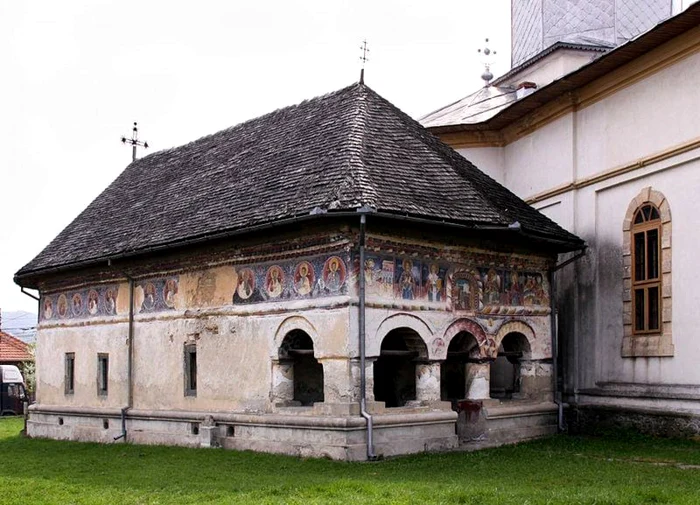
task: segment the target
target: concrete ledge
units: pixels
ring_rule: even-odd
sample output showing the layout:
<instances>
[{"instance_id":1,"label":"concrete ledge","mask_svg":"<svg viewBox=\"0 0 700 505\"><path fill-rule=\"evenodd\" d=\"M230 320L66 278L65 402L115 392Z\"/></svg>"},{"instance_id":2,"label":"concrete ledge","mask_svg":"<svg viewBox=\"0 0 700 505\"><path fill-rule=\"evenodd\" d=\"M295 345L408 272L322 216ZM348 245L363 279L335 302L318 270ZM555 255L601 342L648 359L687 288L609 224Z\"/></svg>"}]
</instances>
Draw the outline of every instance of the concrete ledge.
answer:
<instances>
[{"instance_id":1,"label":"concrete ledge","mask_svg":"<svg viewBox=\"0 0 700 505\"><path fill-rule=\"evenodd\" d=\"M154 444L194 447L221 447L242 450L252 450L307 457L323 457L342 460L366 460L366 422L362 417L295 416L288 414L253 414L210 412L156 411L134 409L128 411L126 418L127 432L126 442L149 445ZM414 412L403 411L374 416L375 453L386 457L428 451L440 451L454 449L458 445L455 430L456 412L422 408ZM114 443L114 438L121 434L121 410L108 409L44 406L36 404L32 406L28 428L28 436L69 440Z\"/></svg>"}]
</instances>

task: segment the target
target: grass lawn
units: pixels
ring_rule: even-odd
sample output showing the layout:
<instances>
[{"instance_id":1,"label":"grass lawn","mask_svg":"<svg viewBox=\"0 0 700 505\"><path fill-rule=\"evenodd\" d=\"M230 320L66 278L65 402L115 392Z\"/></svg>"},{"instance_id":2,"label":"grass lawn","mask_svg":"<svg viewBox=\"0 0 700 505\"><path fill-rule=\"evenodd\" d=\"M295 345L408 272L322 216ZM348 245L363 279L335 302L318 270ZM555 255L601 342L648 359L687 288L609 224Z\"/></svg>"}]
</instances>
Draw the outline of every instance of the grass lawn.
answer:
<instances>
[{"instance_id":1,"label":"grass lawn","mask_svg":"<svg viewBox=\"0 0 700 505\"><path fill-rule=\"evenodd\" d=\"M626 433L597 438L558 436L534 442L469 453L462 452L413 456L372 463L348 463L219 450L191 449L114 444L106 445L25 439L18 436L23 421L17 418L2 418L0 424L0 504L76 504L267 503L312 504L316 503L447 504L640 504L647 503L700 504L700 442L649 438Z\"/></svg>"}]
</instances>

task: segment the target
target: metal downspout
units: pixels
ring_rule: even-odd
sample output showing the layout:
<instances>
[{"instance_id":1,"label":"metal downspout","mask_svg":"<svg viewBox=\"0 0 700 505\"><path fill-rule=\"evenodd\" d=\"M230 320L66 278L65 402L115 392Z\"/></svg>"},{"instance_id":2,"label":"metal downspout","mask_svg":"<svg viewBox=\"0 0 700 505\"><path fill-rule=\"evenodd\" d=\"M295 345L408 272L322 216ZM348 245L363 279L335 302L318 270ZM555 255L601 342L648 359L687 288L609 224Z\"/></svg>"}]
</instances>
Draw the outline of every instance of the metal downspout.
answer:
<instances>
[{"instance_id":1,"label":"metal downspout","mask_svg":"<svg viewBox=\"0 0 700 505\"><path fill-rule=\"evenodd\" d=\"M134 312L134 279L127 275L129 283L129 307L128 330L128 345L127 368L127 392L128 394L126 407L121 409L121 421L122 431L118 436L114 437L114 441L124 438L125 442L127 439L126 419L127 411L133 407L133 384L132 380L133 358Z\"/></svg>"},{"instance_id":2,"label":"metal downspout","mask_svg":"<svg viewBox=\"0 0 700 505\"><path fill-rule=\"evenodd\" d=\"M359 267L359 342L360 364L360 411L361 415L367 422L367 435L366 439L367 449L367 459L371 461L377 458L374 452L373 435L373 418L366 409L366 371L365 364L366 360L365 331L365 277L364 273L365 257L365 238L366 214L362 213L360 217L360 228L359 251L360 256Z\"/></svg>"},{"instance_id":3,"label":"metal downspout","mask_svg":"<svg viewBox=\"0 0 700 505\"><path fill-rule=\"evenodd\" d=\"M556 285L554 281L554 276L555 272L585 256L587 249L585 246L580 252L567 260L549 269L550 299L550 318L553 364L554 394L554 402L558 408L558 428L560 432L565 430L563 411L565 405L562 400L562 392L559 386L559 378L558 359L559 355L558 332L558 316L556 308Z\"/></svg>"},{"instance_id":4,"label":"metal downspout","mask_svg":"<svg viewBox=\"0 0 700 505\"><path fill-rule=\"evenodd\" d=\"M554 391L554 402L558 408L557 421L558 419L558 430L561 432L565 430L563 416L563 406L560 388L559 389L558 350L558 320L556 310L556 287L554 281L554 274L555 270L553 267L549 272L550 296L550 319L553 369Z\"/></svg>"}]
</instances>

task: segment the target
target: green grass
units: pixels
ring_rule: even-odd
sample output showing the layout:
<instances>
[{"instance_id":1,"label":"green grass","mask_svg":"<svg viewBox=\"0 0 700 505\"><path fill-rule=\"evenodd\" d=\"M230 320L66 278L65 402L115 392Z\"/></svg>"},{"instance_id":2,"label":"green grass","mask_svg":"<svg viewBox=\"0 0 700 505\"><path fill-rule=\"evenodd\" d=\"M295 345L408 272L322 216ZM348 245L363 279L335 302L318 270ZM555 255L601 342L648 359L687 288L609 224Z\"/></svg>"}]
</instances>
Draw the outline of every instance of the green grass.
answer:
<instances>
[{"instance_id":1,"label":"green grass","mask_svg":"<svg viewBox=\"0 0 700 505\"><path fill-rule=\"evenodd\" d=\"M700 504L700 443L687 440L656 439L627 433L610 434L599 438L558 436L534 442L469 453L430 454L392 459L375 463L348 463L277 456L244 452L116 444L106 445L20 438L21 419L0 419L0 503L62 504L283 503L308 505L317 503L446 504L668 504Z\"/></svg>"}]
</instances>

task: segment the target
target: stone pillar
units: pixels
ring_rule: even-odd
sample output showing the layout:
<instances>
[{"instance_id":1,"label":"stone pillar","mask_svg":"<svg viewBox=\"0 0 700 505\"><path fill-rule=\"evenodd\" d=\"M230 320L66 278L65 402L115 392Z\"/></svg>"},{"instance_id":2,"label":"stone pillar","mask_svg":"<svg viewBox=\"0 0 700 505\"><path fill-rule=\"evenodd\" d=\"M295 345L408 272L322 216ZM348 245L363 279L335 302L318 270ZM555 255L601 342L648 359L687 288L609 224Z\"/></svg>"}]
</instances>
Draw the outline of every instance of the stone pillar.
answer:
<instances>
[{"instance_id":1,"label":"stone pillar","mask_svg":"<svg viewBox=\"0 0 700 505\"><path fill-rule=\"evenodd\" d=\"M320 359L318 360L323 366L324 403L347 403L353 401L352 388L350 377L349 364L347 359L343 358L341 359Z\"/></svg>"},{"instance_id":2,"label":"stone pillar","mask_svg":"<svg viewBox=\"0 0 700 505\"><path fill-rule=\"evenodd\" d=\"M367 403L375 401L374 394L374 364L377 358L375 357L365 359L366 394L366 399ZM360 394L360 384L361 380L360 375L360 359L353 359L350 364L351 370L350 368L353 396L352 401L359 402Z\"/></svg>"},{"instance_id":3,"label":"stone pillar","mask_svg":"<svg viewBox=\"0 0 700 505\"><path fill-rule=\"evenodd\" d=\"M484 363L469 363L465 365L466 389L467 399L472 400L484 400L490 398L490 362Z\"/></svg>"},{"instance_id":4,"label":"stone pillar","mask_svg":"<svg viewBox=\"0 0 700 505\"><path fill-rule=\"evenodd\" d=\"M547 362L532 360L520 360L520 389L519 398L529 398L542 401L552 401L554 385L553 382L553 365Z\"/></svg>"},{"instance_id":5,"label":"stone pillar","mask_svg":"<svg viewBox=\"0 0 700 505\"><path fill-rule=\"evenodd\" d=\"M416 363L416 400L420 402L433 402L440 401L441 397L440 384L440 361L424 361Z\"/></svg>"},{"instance_id":6,"label":"stone pillar","mask_svg":"<svg viewBox=\"0 0 700 505\"><path fill-rule=\"evenodd\" d=\"M292 360L281 359L272 361L272 383L270 395L270 399L273 405L288 405L294 400L294 373Z\"/></svg>"}]
</instances>

